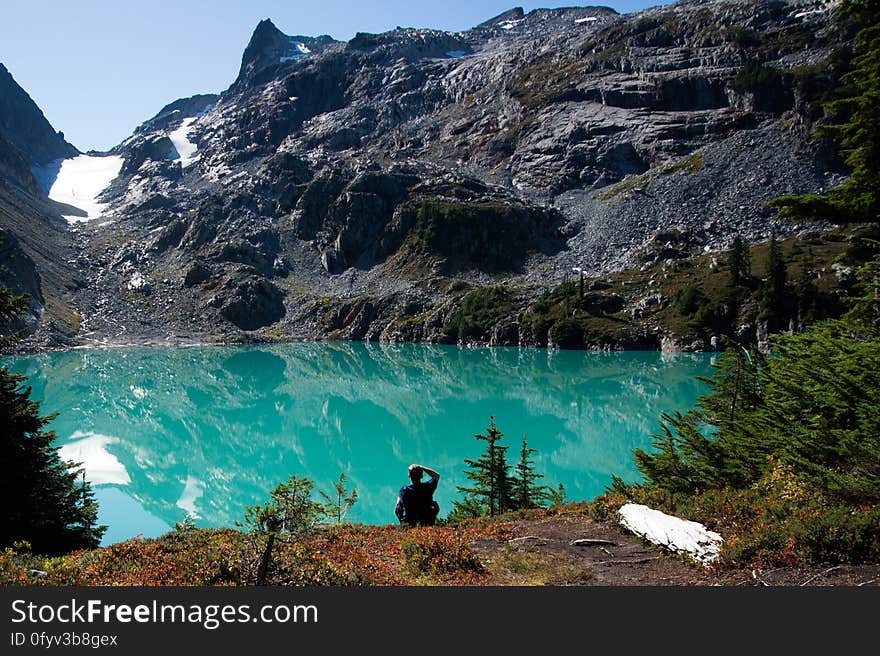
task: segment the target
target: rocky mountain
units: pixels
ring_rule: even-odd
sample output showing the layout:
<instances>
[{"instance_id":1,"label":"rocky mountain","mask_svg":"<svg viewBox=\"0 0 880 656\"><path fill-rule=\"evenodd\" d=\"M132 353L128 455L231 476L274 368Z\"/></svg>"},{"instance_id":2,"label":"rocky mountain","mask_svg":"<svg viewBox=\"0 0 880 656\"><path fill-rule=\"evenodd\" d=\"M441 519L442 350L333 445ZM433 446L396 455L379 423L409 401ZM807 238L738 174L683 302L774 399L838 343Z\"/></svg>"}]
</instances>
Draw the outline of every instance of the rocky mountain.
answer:
<instances>
[{"instance_id":1,"label":"rocky mountain","mask_svg":"<svg viewBox=\"0 0 880 656\"><path fill-rule=\"evenodd\" d=\"M60 298L72 292L80 283L79 270L69 264L75 252L65 221L59 218L63 209L45 196L45 191L38 182L44 171L57 168L57 162L78 154L77 149L65 141L63 134L54 130L33 100L16 82L4 65L0 64L0 283L18 293L30 296L30 311L24 323L32 331L40 330L49 335L72 333L70 329L59 329L57 316L70 316L72 311L61 304ZM45 315L46 306L51 307L56 317Z\"/></svg>"},{"instance_id":2,"label":"rocky mountain","mask_svg":"<svg viewBox=\"0 0 880 656\"><path fill-rule=\"evenodd\" d=\"M679 249L694 254L723 250L736 233L756 242L768 237L774 220L764 203L782 193L819 191L839 181L843 172L833 156L808 139L810 114L804 76L822 66L835 46L833 3L825 0L684 0L625 16L601 6L525 11L516 8L463 32L400 28L381 34L358 33L351 41L283 34L268 19L260 22L243 54L239 75L225 92L173 101L109 154L123 159L118 175L99 197L106 207L101 220L79 223L67 233L76 282L59 293L68 342L97 342L321 338L456 341L449 324L475 287L498 284L517 291L518 304L498 320L503 336L494 343L546 345L549 334L524 330L520 319L540 295L578 271L596 277L641 263L660 235L676 232ZM61 136L1 122L0 172L9 184L24 170L15 153L30 166L69 153ZM53 331L43 325L34 343L58 337L58 313ZM57 227L61 210L43 207L44 221ZM779 226L790 234L803 226Z\"/></svg>"},{"instance_id":3,"label":"rocky mountain","mask_svg":"<svg viewBox=\"0 0 880 656\"><path fill-rule=\"evenodd\" d=\"M65 141L63 133L55 131L46 119L39 108L30 97L15 81L4 65L0 64L0 136L5 140L4 151L11 147L31 165L45 165L55 160L73 156L78 153L77 149Z\"/></svg>"}]
</instances>

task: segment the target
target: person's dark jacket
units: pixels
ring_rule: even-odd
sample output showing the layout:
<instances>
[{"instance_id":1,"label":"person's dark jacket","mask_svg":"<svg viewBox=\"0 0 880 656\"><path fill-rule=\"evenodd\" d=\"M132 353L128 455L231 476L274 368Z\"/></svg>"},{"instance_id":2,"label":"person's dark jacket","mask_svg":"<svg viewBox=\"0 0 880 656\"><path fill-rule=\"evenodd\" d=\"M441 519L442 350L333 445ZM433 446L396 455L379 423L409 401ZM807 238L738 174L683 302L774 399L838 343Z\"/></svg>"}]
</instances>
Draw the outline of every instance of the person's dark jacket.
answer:
<instances>
[{"instance_id":1,"label":"person's dark jacket","mask_svg":"<svg viewBox=\"0 0 880 656\"><path fill-rule=\"evenodd\" d=\"M399 521L413 526L419 525L428 526L434 525L439 508L437 504L433 499L433 494L438 484L438 479L432 477L426 482L411 483L400 488L399 497L402 503L398 504L396 512Z\"/></svg>"}]
</instances>

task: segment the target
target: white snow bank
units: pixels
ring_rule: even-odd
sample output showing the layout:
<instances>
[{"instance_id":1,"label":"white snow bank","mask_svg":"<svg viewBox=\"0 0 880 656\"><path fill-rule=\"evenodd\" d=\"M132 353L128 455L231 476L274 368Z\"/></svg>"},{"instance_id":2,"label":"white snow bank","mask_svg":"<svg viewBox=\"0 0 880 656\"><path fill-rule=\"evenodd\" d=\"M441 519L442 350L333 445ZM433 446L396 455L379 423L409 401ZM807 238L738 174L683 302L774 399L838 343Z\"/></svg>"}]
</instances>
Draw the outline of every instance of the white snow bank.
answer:
<instances>
[{"instance_id":1,"label":"white snow bank","mask_svg":"<svg viewBox=\"0 0 880 656\"><path fill-rule=\"evenodd\" d=\"M197 117L190 117L183 120L178 128L168 134L168 136L175 148L179 156L181 166L185 168L197 160L199 156L197 153L197 145L192 142L188 139L188 135L190 127Z\"/></svg>"},{"instance_id":2,"label":"white snow bank","mask_svg":"<svg viewBox=\"0 0 880 656\"><path fill-rule=\"evenodd\" d=\"M498 23L498 27L505 30L510 30L516 27L520 23L525 19L520 19L518 20L509 20Z\"/></svg>"},{"instance_id":3,"label":"white snow bank","mask_svg":"<svg viewBox=\"0 0 880 656\"><path fill-rule=\"evenodd\" d=\"M290 46L294 51L293 53L279 58L279 61L282 63L295 60L303 56L312 52L306 45L299 41L291 40Z\"/></svg>"},{"instance_id":4,"label":"white snow bank","mask_svg":"<svg viewBox=\"0 0 880 656\"><path fill-rule=\"evenodd\" d=\"M61 446L58 453L62 460L68 460L82 463L87 480L94 485L108 484L127 485L131 480L124 465L112 454L107 451L107 445L118 442L118 438L91 432L76 431L71 437L73 441Z\"/></svg>"},{"instance_id":5,"label":"white snow bank","mask_svg":"<svg viewBox=\"0 0 880 656\"><path fill-rule=\"evenodd\" d=\"M580 24L597 21L599 19L598 18L594 16L592 17L587 17L579 18L574 20L575 24Z\"/></svg>"},{"instance_id":6,"label":"white snow bank","mask_svg":"<svg viewBox=\"0 0 880 656\"><path fill-rule=\"evenodd\" d=\"M644 505L628 503L621 507L619 511L621 525L655 544L666 547L677 553L686 553L699 563L707 565L718 558L722 541L720 534L708 530L700 523L681 519L650 508Z\"/></svg>"},{"instance_id":7,"label":"white snow bank","mask_svg":"<svg viewBox=\"0 0 880 656\"><path fill-rule=\"evenodd\" d=\"M123 158L119 156L100 156L80 155L63 161L57 175L48 193L50 199L76 207L86 212L88 217L68 216L63 217L70 223L92 220L100 217L107 205L98 202L97 198L118 175L123 163Z\"/></svg>"}]
</instances>

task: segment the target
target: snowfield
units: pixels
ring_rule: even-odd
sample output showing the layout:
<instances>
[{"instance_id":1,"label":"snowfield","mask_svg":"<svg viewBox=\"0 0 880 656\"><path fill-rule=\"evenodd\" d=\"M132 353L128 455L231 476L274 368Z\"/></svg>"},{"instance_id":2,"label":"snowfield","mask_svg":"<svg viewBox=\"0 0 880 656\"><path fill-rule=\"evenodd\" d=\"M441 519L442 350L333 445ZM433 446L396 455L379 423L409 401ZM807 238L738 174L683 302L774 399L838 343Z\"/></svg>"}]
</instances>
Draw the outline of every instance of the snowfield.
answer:
<instances>
[{"instance_id":1,"label":"snowfield","mask_svg":"<svg viewBox=\"0 0 880 656\"><path fill-rule=\"evenodd\" d=\"M67 215L63 217L70 223L89 221L100 217L106 208L105 204L100 203L97 199L119 173L123 163L123 158L119 156L102 156L80 155L73 158L64 160L48 193L50 199L76 207L88 213L86 217Z\"/></svg>"},{"instance_id":2,"label":"snowfield","mask_svg":"<svg viewBox=\"0 0 880 656\"><path fill-rule=\"evenodd\" d=\"M197 160L199 156L197 153L197 145L192 142L188 139L188 133L192 124L198 117L191 117L183 120L178 128L168 134L168 136L175 148L179 157L182 167L187 167Z\"/></svg>"},{"instance_id":3,"label":"snowfield","mask_svg":"<svg viewBox=\"0 0 880 656\"><path fill-rule=\"evenodd\" d=\"M720 534L706 529L702 524L672 516L640 504L627 503L619 509L620 522L622 526L653 543L667 548L676 553L684 553L703 565L709 565L719 557L722 539Z\"/></svg>"}]
</instances>

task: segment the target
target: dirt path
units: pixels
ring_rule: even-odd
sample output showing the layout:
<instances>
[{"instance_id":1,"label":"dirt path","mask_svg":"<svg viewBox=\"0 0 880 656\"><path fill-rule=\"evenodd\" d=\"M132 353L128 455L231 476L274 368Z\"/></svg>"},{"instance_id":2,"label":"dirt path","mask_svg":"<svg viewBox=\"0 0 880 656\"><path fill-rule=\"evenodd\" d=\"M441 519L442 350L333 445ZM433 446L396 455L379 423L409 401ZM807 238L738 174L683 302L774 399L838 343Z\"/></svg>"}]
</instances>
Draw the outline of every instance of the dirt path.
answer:
<instances>
[{"instance_id":1,"label":"dirt path","mask_svg":"<svg viewBox=\"0 0 880 656\"><path fill-rule=\"evenodd\" d=\"M748 569L713 571L691 563L644 541L609 522L597 522L585 516L554 516L535 519L512 520L509 524L514 534L506 540L479 540L474 547L487 564L493 585L598 585L602 586L731 585L799 586L808 585L880 586L880 565L845 565L808 568L784 567L768 570Z\"/></svg>"}]
</instances>

